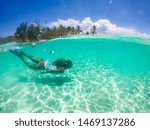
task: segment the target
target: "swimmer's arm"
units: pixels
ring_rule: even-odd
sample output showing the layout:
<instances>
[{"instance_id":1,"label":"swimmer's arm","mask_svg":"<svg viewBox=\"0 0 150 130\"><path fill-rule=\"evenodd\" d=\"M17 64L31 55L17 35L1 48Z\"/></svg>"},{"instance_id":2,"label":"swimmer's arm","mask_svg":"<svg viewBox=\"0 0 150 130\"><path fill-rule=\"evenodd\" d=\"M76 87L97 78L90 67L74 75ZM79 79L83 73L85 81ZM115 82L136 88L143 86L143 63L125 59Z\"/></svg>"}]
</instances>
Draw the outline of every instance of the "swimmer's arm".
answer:
<instances>
[{"instance_id":1,"label":"swimmer's arm","mask_svg":"<svg viewBox=\"0 0 150 130\"><path fill-rule=\"evenodd\" d=\"M52 70L48 71L44 70L46 71L42 71L41 74L52 73L63 73L64 71Z\"/></svg>"},{"instance_id":2,"label":"swimmer's arm","mask_svg":"<svg viewBox=\"0 0 150 130\"><path fill-rule=\"evenodd\" d=\"M63 73L64 71L64 67L57 67L57 69L55 70L46 70L41 74L48 73Z\"/></svg>"},{"instance_id":3,"label":"swimmer's arm","mask_svg":"<svg viewBox=\"0 0 150 130\"><path fill-rule=\"evenodd\" d=\"M28 67L36 69L37 68L41 65L41 63L33 64L31 64L27 61L25 61L25 63Z\"/></svg>"}]
</instances>

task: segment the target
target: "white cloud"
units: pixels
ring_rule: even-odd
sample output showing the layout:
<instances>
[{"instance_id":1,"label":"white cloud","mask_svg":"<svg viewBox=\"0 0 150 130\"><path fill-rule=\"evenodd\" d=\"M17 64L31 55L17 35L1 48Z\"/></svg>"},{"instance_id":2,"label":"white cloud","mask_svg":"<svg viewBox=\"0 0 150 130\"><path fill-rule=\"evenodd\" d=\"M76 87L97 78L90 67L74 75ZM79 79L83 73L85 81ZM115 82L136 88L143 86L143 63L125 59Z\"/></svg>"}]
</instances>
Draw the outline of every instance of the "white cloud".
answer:
<instances>
[{"instance_id":1,"label":"white cloud","mask_svg":"<svg viewBox=\"0 0 150 130\"><path fill-rule=\"evenodd\" d=\"M83 32L87 32L91 30L91 28L94 24L91 19L90 17L87 17L80 22L80 26L83 31Z\"/></svg>"},{"instance_id":2,"label":"white cloud","mask_svg":"<svg viewBox=\"0 0 150 130\"><path fill-rule=\"evenodd\" d=\"M96 23L95 21L96 28L97 26L98 33L110 34L114 34L116 35L119 34L117 35L122 34L132 34L132 35L136 33L133 29L129 29L117 26L116 24L112 24L108 19L102 19L98 20Z\"/></svg>"},{"instance_id":3,"label":"white cloud","mask_svg":"<svg viewBox=\"0 0 150 130\"><path fill-rule=\"evenodd\" d=\"M146 38L150 38L150 34L143 33L143 34L138 32L133 29L132 29L121 27L117 25L112 23L107 19L100 19L94 22L92 20L90 17L87 17L85 18L81 21L73 19L69 19L65 20L59 19L57 21L49 23L48 26L48 27L53 28L55 26L56 28L60 26L61 25L65 27L71 26L72 27L77 27L79 25L83 31L85 33L91 30L91 29L94 24L97 28L97 33L99 34L103 34L120 35L136 35L141 36Z\"/></svg>"},{"instance_id":4,"label":"white cloud","mask_svg":"<svg viewBox=\"0 0 150 130\"><path fill-rule=\"evenodd\" d=\"M80 21L73 19L61 20L63 19L59 19L55 22L52 22L48 24L48 27L52 28L55 27L57 28L58 27L61 25L65 27L71 26L72 27L77 27L80 23Z\"/></svg>"}]
</instances>

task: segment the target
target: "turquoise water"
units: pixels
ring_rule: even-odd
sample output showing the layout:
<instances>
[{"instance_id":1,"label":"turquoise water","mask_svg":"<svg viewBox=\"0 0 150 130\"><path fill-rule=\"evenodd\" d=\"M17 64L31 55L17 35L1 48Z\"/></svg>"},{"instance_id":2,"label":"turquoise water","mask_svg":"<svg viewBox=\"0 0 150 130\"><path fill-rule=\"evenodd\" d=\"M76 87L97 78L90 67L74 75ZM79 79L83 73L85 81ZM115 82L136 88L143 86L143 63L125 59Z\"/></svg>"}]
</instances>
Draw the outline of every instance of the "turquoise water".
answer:
<instances>
[{"instance_id":1,"label":"turquoise water","mask_svg":"<svg viewBox=\"0 0 150 130\"><path fill-rule=\"evenodd\" d=\"M0 54L0 112L150 112L150 45L144 44L144 40L136 38L121 38L113 37L111 38L79 38L61 39L53 40L41 43L34 47L28 46L21 49L27 53L39 58L48 59L52 61L62 57L66 59L71 59L73 63L73 67L62 74L41 74L41 71L33 70L29 68L16 56L8 51L2 52ZM55 53L50 55L49 50L55 50Z\"/></svg>"}]
</instances>

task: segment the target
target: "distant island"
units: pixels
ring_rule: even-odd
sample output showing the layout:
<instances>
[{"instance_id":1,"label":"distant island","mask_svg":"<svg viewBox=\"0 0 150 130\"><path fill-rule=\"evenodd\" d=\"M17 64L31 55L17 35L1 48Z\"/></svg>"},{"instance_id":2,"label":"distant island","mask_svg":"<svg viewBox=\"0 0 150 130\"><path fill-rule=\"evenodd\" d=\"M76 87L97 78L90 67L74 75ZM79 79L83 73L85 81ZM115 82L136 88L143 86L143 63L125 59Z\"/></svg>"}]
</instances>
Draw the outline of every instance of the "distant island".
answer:
<instances>
[{"instance_id":1,"label":"distant island","mask_svg":"<svg viewBox=\"0 0 150 130\"><path fill-rule=\"evenodd\" d=\"M28 24L27 22L22 22L17 28L14 34L15 35L4 37L0 37L0 44L4 44L12 42L17 42L25 44L34 42L38 42L39 41L51 39L61 37L75 35L83 34L83 31L80 26L74 27L70 27L72 26L65 27L61 25L58 25L60 26L56 28L55 26L52 28L46 27L42 27L36 22L34 22L29 25ZM93 25L90 31L85 33L86 35L90 34L94 34L98 33L96 31L97 29L95 25Z\"/></svg>"}]
</instances>

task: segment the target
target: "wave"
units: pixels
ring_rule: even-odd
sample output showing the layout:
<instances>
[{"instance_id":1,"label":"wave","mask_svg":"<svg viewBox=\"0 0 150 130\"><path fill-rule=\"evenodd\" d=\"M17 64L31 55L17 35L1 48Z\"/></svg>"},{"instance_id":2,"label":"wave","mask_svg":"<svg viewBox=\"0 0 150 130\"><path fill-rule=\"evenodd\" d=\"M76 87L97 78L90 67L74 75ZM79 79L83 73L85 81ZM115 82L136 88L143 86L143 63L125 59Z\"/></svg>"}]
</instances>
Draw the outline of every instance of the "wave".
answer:
<instances>
[{"instance_id":1,"label":"wave","mask_svg":"<svg viewBox=\"0 0 150 130\"><path fill-rule=\"evenodd\" d=\"M8 43L6 44L0 45L0 52L4 52L9 50L20 49L22 48L22 46L15 42L10 42L12 43Z\"/></svg>"}]
</instances>

